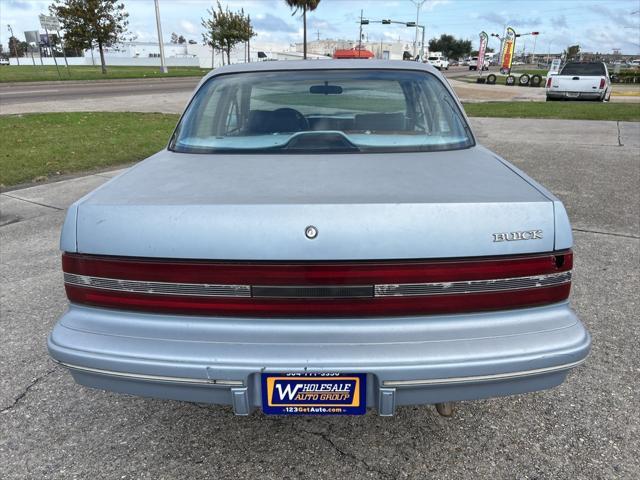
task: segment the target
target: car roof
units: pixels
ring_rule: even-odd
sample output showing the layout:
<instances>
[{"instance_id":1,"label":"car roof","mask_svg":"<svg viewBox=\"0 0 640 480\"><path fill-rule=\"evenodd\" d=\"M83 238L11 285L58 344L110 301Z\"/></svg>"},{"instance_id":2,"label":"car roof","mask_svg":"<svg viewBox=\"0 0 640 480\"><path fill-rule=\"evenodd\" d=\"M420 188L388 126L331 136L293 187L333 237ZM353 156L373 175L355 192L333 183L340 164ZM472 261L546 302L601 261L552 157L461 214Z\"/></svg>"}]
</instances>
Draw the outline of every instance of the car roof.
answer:
<instances>
[{"instance_id":1,"label":"car roof","mask_svg":"<svg viewBox=\"0 0 640 480\"><path fill-rule=\"evenodd\" d=\"M338 69L385 69L394 70L427 71L436 75L441 76L440 72L434 67L426 63L415 61L360 59L324 59L320 60L301 60L267 61L233 64L217 68L204 77L203 81L213 76L232 73L292 70L315 70Z\"/></svg>"}]
</instances>

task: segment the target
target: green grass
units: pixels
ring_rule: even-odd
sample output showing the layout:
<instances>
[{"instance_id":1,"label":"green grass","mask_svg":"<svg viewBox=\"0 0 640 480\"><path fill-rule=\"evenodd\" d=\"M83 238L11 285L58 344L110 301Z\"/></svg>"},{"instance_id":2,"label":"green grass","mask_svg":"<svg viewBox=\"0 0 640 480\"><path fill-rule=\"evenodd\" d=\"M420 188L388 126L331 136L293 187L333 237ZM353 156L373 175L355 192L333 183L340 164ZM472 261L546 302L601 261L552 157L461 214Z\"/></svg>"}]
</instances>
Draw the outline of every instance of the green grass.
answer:
<instances>
[{"instance_id":1,"label":"green grass","mask_svg":"<svg viewBox=\"0 0 640 480\"><path fill-rule=\"evenodd\" d=\"M10 115L0 116L0 136L3 140L0 152L0 186L6 187L22 183L42 181L59 175L96 170L138 161L165 147L179 115L140 113L46 113L42 114ZM640 104L633 103L532 102L489 102L485 103L465 103L465 110L470 117L500 117L632 121L640 121Z\"/></svg>"},{"instance_id":2,"label":"green grass","mask_svg":"<svg viewBox=\"0 0 640 480\"><path fill-rule=\"evenodd\" d=\"M166 144L178 118L176 115L136 113L49 113L45 114L11 115L0 116L0 137L3 145L0 151L0 185L9 186L27 182L40 181L63 174L95 170L140 160L163 148Z\"/></svg>"},{"instance_id":3,"label":"green grass","mask_svg":"<svg viewBox=\"0 0 640 480\"><path fill-rule=\"evenodd\" d=\"M475 103L464 103L466 114L472 117L493 117L526 118L569 119L593 120L628 121L640 122L640 103L602 103L570 102L562 101L560 102L497 102Z\"/></svg>"},{"instance_id":4,"label":"green grass","mask_svg":"<svg viewBox=\"0 0 640 480\"><path fill-rule=\"evenodd\" d=\"M195 67L169 67L169 74L161 74L158 67L107 66L107 74L103 75L99 66L71 66L68 73L62 58L61 62L60 73L62 80L91 80L114 79L141 78L181 77L190 76L202 76L211 70ZM55 66L22 65L20 66L0 66L0 83L9 82L52 81L60 80Z\"/></svg>"}]
</instances>

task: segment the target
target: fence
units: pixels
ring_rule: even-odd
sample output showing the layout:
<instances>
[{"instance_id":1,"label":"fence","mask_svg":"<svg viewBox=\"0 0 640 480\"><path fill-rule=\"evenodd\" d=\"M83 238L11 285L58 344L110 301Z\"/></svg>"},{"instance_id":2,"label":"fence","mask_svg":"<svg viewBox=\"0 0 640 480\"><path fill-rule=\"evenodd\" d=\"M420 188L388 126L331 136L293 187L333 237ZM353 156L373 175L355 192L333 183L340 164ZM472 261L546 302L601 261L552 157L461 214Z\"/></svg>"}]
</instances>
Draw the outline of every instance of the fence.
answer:
<instances>
[{"instance_id":1,"label":"fence","mask_svg":"<svg viewBox=\"0 0 640 480\"><path fill-rule=\"evenodd\" d=\"M106 57L106 62L107 66L153 66L160 67L160 58L145 57L141 58L113 57ZM170 67L176 67L180 66L189 67L199 67L199 59L196 57L170 57L165 59L165 64ZM48 66L56 65L52 57L33 57L20 57L20 66L38 66L44 65ZM83 66L100 65L100 58L97 51L93 59L90 57L68 57L67 61L70 66ZM56 57L59 66L65 66L65 61L63 57ZM18 65L16 57L10 57L10 65Z\"/></svg>"}]
</instances>

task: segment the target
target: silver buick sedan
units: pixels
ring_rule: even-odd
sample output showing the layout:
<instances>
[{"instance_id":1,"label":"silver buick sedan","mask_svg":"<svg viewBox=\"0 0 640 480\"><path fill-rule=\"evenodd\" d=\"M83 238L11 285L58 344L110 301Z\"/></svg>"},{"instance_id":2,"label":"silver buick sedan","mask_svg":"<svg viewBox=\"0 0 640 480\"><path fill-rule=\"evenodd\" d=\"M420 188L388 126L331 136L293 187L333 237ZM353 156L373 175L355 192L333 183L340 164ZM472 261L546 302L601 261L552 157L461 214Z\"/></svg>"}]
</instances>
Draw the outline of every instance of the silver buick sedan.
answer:
<instances>
[{"instance_id":1,"label":"silver buick sedan","mask_svg":"<svg viewBox=\"0 0 640 480\"><path fill-rule=\"evenodd\" d=\"M500 157L477 144L459 101L441 74L431 66L417 62L327 60L255 63L218 68L201 81L166 147L70 206L61 235L62 265L69 306L48 339L49 352L81 385L130 394L231 406L238 416L260 409L267 414L296 415L362 414L372 407L381 415L392 415L399 405L434 404L442 415L452 414L452 402L536 391L559 385L589 354L590 336L569 305L573 259L571 227L563 205L553 194Z\"/></svg>"}]
</instances>

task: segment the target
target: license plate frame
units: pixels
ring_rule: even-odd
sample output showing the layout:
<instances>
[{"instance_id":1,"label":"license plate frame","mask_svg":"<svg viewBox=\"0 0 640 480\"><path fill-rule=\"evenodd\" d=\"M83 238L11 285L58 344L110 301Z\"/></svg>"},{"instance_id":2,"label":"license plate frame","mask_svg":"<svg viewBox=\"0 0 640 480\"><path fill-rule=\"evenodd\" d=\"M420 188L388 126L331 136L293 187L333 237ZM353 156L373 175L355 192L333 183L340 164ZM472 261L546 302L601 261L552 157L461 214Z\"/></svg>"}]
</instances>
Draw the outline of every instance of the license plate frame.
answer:
<instances>
[{"instance_id":1,"label":"license plate frame","mask_svg":"<svg viewBox=\"0 0 640 480\"><path fill-rule=\"evenodd\" d=\"M261 374L262 400L262 411L268 415L362 415L366 413L366 400L367 386L365 373L342 373L332 372L308 373L292 373L270 372Z\"/></svg>"}]
</instances>

